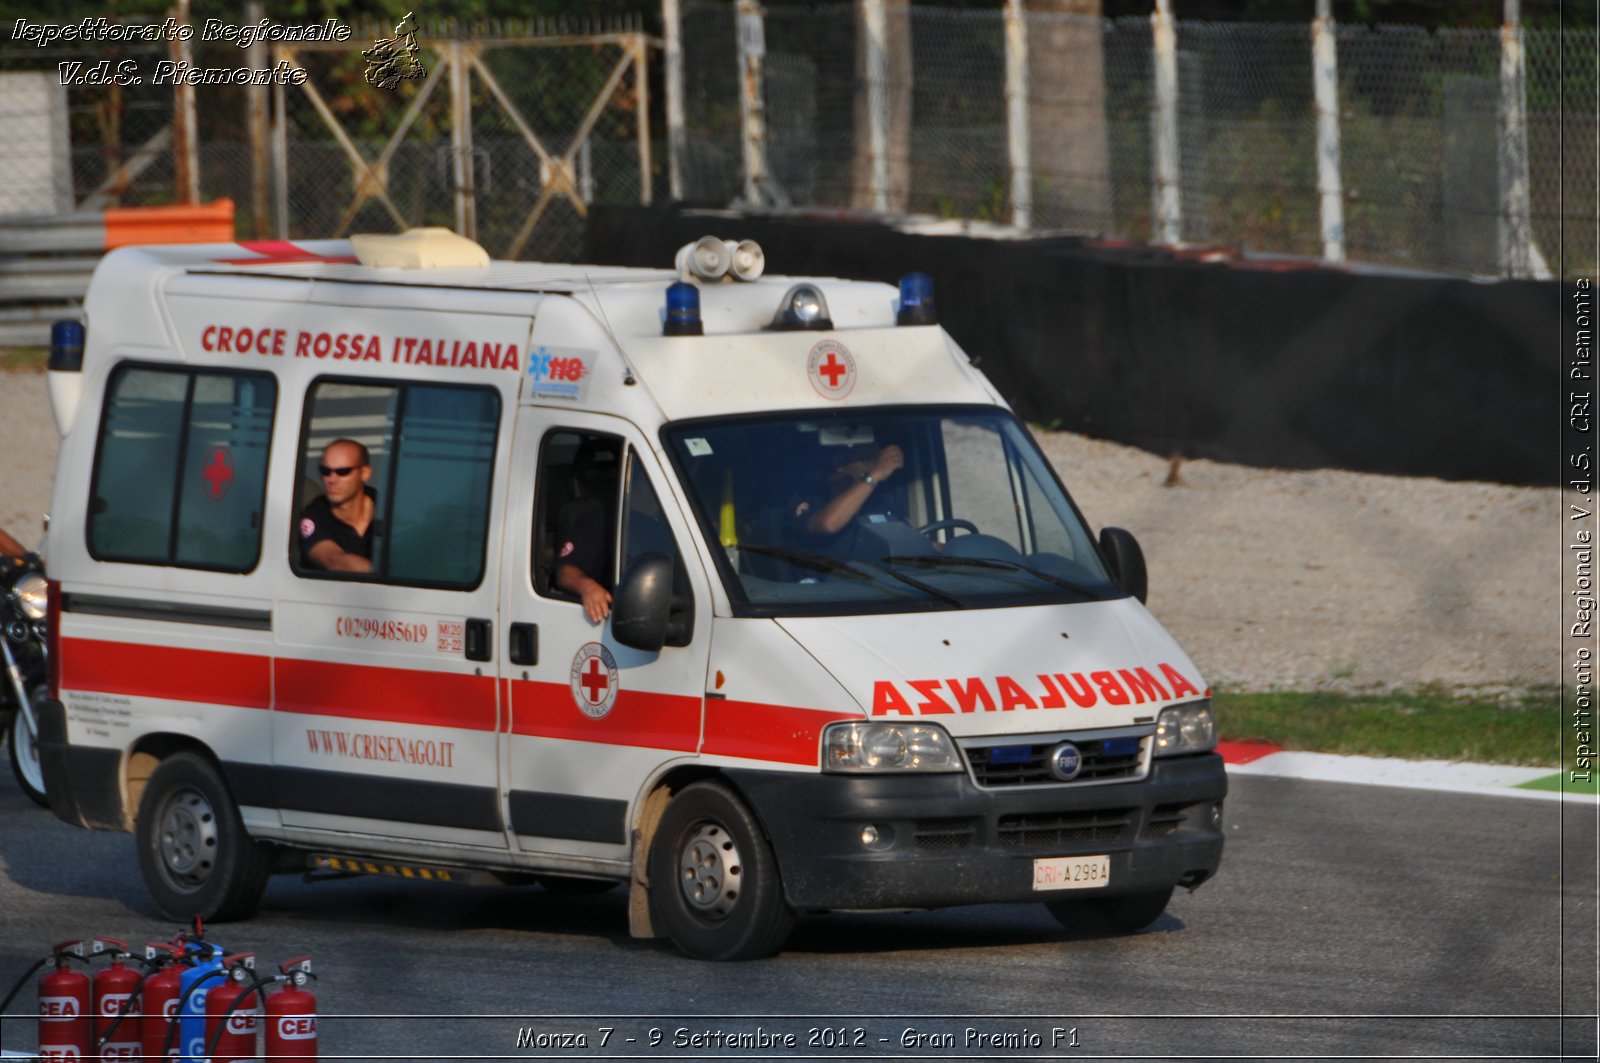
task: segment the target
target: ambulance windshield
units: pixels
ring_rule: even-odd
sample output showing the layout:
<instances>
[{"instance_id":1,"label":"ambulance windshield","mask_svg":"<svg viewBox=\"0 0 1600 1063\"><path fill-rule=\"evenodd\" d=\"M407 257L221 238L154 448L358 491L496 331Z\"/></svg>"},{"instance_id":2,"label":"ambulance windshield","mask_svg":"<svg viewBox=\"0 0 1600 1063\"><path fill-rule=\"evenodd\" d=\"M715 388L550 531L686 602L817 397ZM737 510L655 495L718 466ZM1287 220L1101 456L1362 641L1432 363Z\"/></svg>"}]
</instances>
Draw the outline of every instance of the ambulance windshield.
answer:
<instances>
[{"instance_id":1,"label":"ambulance windshield","mask_svg":"<svg viewBox=\"0 0 1600 1063\"><path fill-rule=\"evenodd\" d=\"M805 412L670 424L663 433L708 541L717 545L718 567L742 615L828 615L1095 600L1125 596L1109 576L1078 513L1033 442L1011 414L995 407L898 407L823 414Z\"/></svg>"}]
</instances>

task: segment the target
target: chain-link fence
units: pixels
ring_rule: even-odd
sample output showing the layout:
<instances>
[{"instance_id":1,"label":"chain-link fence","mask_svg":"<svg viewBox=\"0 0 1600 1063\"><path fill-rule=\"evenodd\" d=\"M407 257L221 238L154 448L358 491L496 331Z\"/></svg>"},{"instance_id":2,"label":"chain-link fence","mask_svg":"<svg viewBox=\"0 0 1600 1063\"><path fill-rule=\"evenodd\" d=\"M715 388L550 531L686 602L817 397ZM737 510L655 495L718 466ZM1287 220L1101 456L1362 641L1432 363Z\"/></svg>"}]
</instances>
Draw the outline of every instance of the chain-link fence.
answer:
<instances>
[{"instance_id":1,"label":"chain-link fence","mask_svg":"<svg viewBox=\"0 0 1600 1063\"><path fill-rule=\"evenodd\" d=\"M589 203L648 203L657 170L648 121L651 40L635 22L421 25L418 57L428 75L388 91L368 85L363 51L394 28L357 25L343 44L256 45L248 51L226 43L194 44L194 67L237 70L253 60L304 68L306 84L280 87L204 85L197 88L196 137L200 200L233 199L238 236L308 238L427 225L467 228L497 256L562 260L577 255ZM0 155L0 185L38 190L0 201L0 215L61 213L181 202L180 156L174 150L175 89L157 78L157 65L176 59L167 46L114 44L83 48L0 48L0 71L11 106L0 103L0 119L15 136L10 154ZM90 84L63 84L84 73ZM259 140L251 142L252 106ZM102 84L113 73L127 84ZM471 190L465 214L460 192ZM272 128L281 105L281 131Z\"/></svg>"},{"instance_id":2,"label":"chain-link fence","mask_svg":"<svg viewBox=\"0 0 1600 1063\"><path fill-rule=\"evenodd\" d=\"M241 237L311 237L423 224L470 226L494 255L562 259L577 254L588 203L638 203L666 195L665 135L650 130L650 97L662 98L661 64L639 26L422 25L419 34L427 77L386 92L366 84L361 51L391 27L358 26L344 47L272 47L270 62L291 58L310 74L306 87L204 86L197 90L200 198L231 197ZM1151 19L1026 16L1028 203L1014 203L1015 126L1007 124L1007 32L1002 11L890 6L888 210L1156 240L1155 50ZM1336 32L1343 246L1349 260L1475 274L1504 271L1501 32L1342 25ZM1311 25L1177 23L1177 181L1182 241L1309 257L1322 256ZM173 59L166 45L34 46L0 47L0 117L10 132L0 171L0 213L44 213L174 201L174 90L151 77L156 64ZM872 196L860 3L773 8L765 12L763 66L769 199L784 205L868 211L886 202ZM1596 269L1593 242L1585 238L1595 188L1595 35L1584 31L1531 29L1522 33L1532 256L1565 276ZM679 195L690 202L732 203L744 192L737 14L724 0L694 0L683 11L685 116ZM282 94L281 164L274 173L271 146L249 142L250 115ZM237 68L255 57L229 43L196 44L194 65ZM139 75L140 83L60 86L63 62L94 80L95 69ZM461 137L455 109L463 92L470 118ZM463 215L462 182L470 180L470 215Z\"/></svg>"},{"instance_id":3,"label":"chain-link fence","mask_svg":"<svg viewBox=\"0 0 1600 1063\"><path fill-rule=\"evenodd\" d=\"M1502 226L1508 212L1500 161L1504 117L1501 31L1343 25L1336 30L1343 243L1349 260L1476 275L1503 272ZM1179 232L1184 242L1242 247L1254 252L1321 257L1325 247L1318 188L1312 25L1178 22L1177 27ZM1155 66L1152 23L1148 18L1095 19L1026 15L1030 226L1136 239L1157 238L1153 223ZM897 143L907 144L909 184L894 209L965 219L1013 222L1022 214L1011 190L1015 157L1007 115L1006 32L1003 12L912 7L908 16L911 81L906 115L887 107L892 170ZM807 207L862 209L868 206L862 4L774 8L765 11L766 150L773 202ZM1585 238L1595 184L1595 36L1582 31L1533 29L1522 32L1533 258L1566 275L1595 270L1593 242ZM682 194L690 200L733 201L742 191L737 35L731 5L703 0L684 9L688 146Z\"/></svg>"}]
</instances>

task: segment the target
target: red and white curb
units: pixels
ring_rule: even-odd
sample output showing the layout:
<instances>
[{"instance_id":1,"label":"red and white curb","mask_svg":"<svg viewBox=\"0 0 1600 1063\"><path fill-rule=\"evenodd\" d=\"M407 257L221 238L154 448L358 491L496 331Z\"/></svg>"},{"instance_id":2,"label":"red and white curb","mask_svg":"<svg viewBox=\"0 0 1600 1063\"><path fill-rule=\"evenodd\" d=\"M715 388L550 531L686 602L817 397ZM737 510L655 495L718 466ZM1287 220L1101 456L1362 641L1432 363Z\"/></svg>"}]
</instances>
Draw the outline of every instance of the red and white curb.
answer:
<instances>
[{"instance_id":1,"label":"red and white curb","mask_svg":"<svg viewBox=\"0 0 1600 1063\"><path fill-rule=\"evenodd\" d=\"M1490 794L1546 800L1570 800L1594 803L1597 797L1590 793L1563 793L1555 789L1527 789L1526 784L1558 776L1552 769L1466 763L1435 760L1410 760L1291 751L1269 743L1254 741L1223 741L1218 744L1230 775L1254 775L1463 793Z\"/></svg>"}]
</instances>

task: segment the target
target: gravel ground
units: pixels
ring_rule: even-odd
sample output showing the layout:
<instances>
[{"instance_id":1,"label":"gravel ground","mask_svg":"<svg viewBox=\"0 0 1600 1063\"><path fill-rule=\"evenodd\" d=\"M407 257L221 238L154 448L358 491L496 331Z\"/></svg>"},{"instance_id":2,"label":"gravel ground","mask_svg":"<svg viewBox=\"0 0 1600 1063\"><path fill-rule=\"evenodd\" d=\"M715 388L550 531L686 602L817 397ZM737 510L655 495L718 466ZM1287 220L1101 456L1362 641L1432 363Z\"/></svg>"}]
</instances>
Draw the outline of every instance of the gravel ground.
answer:
<instances>
[{"instance_id":1,"label":"gravel ground","mask_svg":"<svg viewBox=\"0 0 1600 1063\"><path fill-rule=\"evenodd\" d=\"M1430 686L1504 693L1559 683L1561 499L1557 488L1523 488L1341 472L1264 470L1200 460L1184 462L1169 487L1169 461L1138 450L1067 433L1040 433L1041 444L1093 527L1120 525L1140 538L1150 571L1150 606L1216 686L1228 688L1360 691ZM43 373L0 371L0 525L27 544L35 544L50 500L56 442Z\"/></svg>"}]
</instances>

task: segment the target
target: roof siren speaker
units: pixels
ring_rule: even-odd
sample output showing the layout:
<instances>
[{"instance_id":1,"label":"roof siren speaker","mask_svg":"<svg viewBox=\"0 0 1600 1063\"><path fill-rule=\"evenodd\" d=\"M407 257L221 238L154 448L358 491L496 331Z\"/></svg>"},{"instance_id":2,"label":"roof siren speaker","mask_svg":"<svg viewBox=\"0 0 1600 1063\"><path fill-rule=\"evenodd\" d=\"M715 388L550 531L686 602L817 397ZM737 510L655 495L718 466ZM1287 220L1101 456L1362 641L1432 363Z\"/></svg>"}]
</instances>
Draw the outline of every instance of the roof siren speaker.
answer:
<instances>
[{"instance_id":1,"label":"roof siren speaker","mask_svg":"<svg viewBox=\"0 0 1600 1063\"><path fill-rule=\"evenodd\" d=\"M692 277L707 281L718 281L728 272L732 257L729 246L721 240L711 236L706 236L679 249L675 257L675 265L682 281L687 281Z\"/></svg>"},{"instance_id":2,"label":"roof siren speaker","mask_svg":"<svg viewBox=\"0 0 1600 1063\"><path fill-rule=\"evenodd\" d=\"M731 261L730 272L734 279L744 282L755 281L761 276L764 270L764 252L755 241L747 239L738 242L726 241L725 246Z\"/></svg>"}]
</instances>

